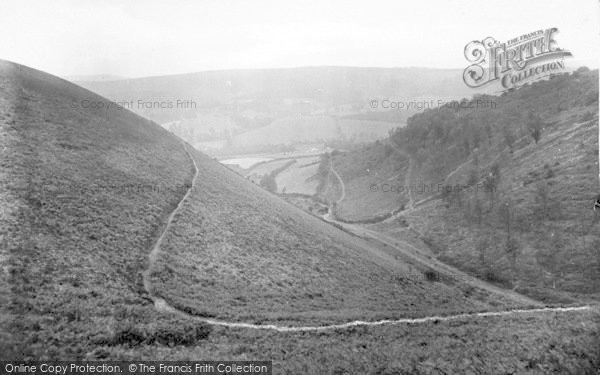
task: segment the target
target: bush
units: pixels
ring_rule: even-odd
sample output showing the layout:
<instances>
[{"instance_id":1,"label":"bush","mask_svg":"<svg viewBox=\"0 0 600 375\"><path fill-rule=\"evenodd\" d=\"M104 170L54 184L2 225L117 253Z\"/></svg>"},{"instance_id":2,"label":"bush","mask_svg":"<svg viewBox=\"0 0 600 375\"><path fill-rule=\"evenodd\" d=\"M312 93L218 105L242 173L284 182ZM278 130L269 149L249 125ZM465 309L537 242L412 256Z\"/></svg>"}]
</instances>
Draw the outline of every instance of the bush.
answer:
<instances>
[{"instance_id":1,"label":"bush","mask_svg":"<svg viewBox=\"0 0 600 375\"><path fill-rule=\"evenodd\" d=\"M498 270L494 268L488 267L483 272L483 279L490 282L500 284L506 285L510 282L505 278L501 274Z\"/></svg>"},{"instance_id":2,"label":"bush","mask_svg":"<svg viewBox=\"0 0 600 375\"><path fill-rule=\"evenodd\" d=\"M134 347L139 345L143 343L146 339L145 332L142 331L139 326L136 326L128 321L127 323L120 327L116 329L116 330L111 343L113 345L126 345L130 347Z\"/></svg>"},{"instance_id":3,"label":"bush","mask_svg":"<svg viewBox=\"0 0 600 375\"><path fill-rule=\"evenodd\" d=\"M121 345L126 345L130 347L135 347L143 344L148 345L156 343L171 346L195 346L199 341L207 339L212 331L212 327L204 323L198 323L175 321L162 321L158 323L148 324L134 324L132 321L128 320L124 322L121 322L115 331L110 344L114 346Z\"/></svg>"},{"instance_id":4,"label":"bush","mask_svg":"<svg viewBox=\"0 0 600 375\"><path fill-rule=\"evenodd\" d=\"M270 174L265 174L261 179L259 183L260 186L265 189L273 193L277 193L277 186L275 178Z\"/></svg>"},{"instance_id":5,"label":"bush","mask_svg":"<svg viewBox=\"0 0 600 375\"><path fill-rule=\"evenodd\" d=\"M594 113L590 111L587 111L582 115L581 120L583 122L591 121L594 117Z\"/></svg>"},{"instance_id":6,"label":"bush","mask_svg":"<svg viewBox=\"0 0 600 375\"><path fill-rule=\"evenodd\" d=\"M439 273L437 271L430 269L428 269L423 273L427 281L434 282L435 282L439 281L440 277Z\"/></svg>"},{"instance_id":7,"label":"bush","mask_svg":"<svg viewBox=\"0 0 600 375\"><path fill-rule=\"evenodd\" d=\"M199 341L206 339L210 335L212 328L205 324L190 324L178 325L164 325L157 327L153 334L149 339L164 345L175 346L179 345L184 346L193 346Z\"/></svg>"}]
</instances>

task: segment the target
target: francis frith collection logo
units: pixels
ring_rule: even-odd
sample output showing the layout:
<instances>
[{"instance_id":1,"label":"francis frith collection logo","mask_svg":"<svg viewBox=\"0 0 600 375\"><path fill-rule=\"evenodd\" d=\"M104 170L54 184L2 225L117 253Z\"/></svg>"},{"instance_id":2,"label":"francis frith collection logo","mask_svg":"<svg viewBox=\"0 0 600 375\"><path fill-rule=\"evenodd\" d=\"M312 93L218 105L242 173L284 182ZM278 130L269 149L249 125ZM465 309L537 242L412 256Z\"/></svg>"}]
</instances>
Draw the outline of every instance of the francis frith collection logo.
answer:
<instances>
[{"instance_id":1,"label":"francis frith collection logo","mask_svg":"<svg viewBox=\"0 0 600 375\"><path fill-rule=\"evenodd\" d=\"M544 30L539 30L511 39L506 42L500 42L492 37L488 37L480 41L476 39L465 46L464 53L467 60L472 63L464 70L463 75L464 82L469 86L475 88L498 81L504 90L516 88L525 83L541 79L552 74L559 73L565 70L564 58L572 56L571 52L558 47L554 37L558 30L557 28L549 28Z\"/></svg>"}]
</instances>

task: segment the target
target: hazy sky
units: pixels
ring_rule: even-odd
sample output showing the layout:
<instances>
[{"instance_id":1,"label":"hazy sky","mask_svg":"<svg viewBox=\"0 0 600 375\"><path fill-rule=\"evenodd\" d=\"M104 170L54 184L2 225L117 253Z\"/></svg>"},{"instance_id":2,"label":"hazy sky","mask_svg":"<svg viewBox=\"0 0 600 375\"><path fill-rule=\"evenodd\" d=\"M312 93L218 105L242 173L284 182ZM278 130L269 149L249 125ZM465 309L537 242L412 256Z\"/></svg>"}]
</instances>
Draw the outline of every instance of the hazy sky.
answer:
<instances>
[{"instance_id":1,"label":"hazy sky","mask_svg":"<svg viewBox=\"0 0 600 375\"><path fill-rule=\"evenodd\" d=\"M283 0L147 1L117 1L67 0L51 1L3 0L0 5L0 58L17 62L62 76L104 74L132 77L181 73L215 69L283 67L329 65L394 67L417 66L447 68L463 68L468 65L462 53L467 42L490 36L502 41L540 29L558 27L557 43L560 47L571 50L576 60L598 67L600 40L600 4L598 0L482 1L355 1L343 0L287 1Z\"/></svg>"}]
</instances>

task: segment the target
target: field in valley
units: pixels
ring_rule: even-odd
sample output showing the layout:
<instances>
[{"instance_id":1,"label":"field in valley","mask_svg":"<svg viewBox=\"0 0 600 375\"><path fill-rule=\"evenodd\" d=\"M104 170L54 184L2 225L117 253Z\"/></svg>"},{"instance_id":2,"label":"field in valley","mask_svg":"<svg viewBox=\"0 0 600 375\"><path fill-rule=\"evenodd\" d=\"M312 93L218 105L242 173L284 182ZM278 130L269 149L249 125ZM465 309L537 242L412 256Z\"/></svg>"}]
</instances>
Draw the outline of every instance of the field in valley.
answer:
<instances>
[{"instance_id":1,"label":"field in valley","mask_svg":"<svg viewBox=\"0 0 600 375\"><path fill-rule=\"evenodd\" d=\"M276 178L278 193L283 194L299 194L311 196L316 194L319 183L317 176L320 158L316 157L314 158L310 158L297 160L297 163L291 166L277 175Z\"/></svg>"}]
</instances>

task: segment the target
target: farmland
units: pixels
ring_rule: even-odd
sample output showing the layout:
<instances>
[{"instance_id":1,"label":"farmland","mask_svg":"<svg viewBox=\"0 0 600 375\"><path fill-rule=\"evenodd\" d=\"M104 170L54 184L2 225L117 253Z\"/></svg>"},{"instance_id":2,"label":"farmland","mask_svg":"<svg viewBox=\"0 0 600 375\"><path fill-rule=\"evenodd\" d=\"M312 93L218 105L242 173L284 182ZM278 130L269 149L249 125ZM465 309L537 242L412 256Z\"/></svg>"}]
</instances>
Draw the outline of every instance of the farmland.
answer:
<instances>
[{"instance_id":1,"label":"farmland","mask_svg":"<svg viewBox=\"0 0 600 375\"><path fill-rule=\"evenodd\" d=\"M319 157L315 158L309 158L297 160L297 163L291 166L277 175L276 180L278 189L278 193L299 194L312 196L316 193L319 182L317 176L319 165Z\"/></svg>"}]
</instances>

